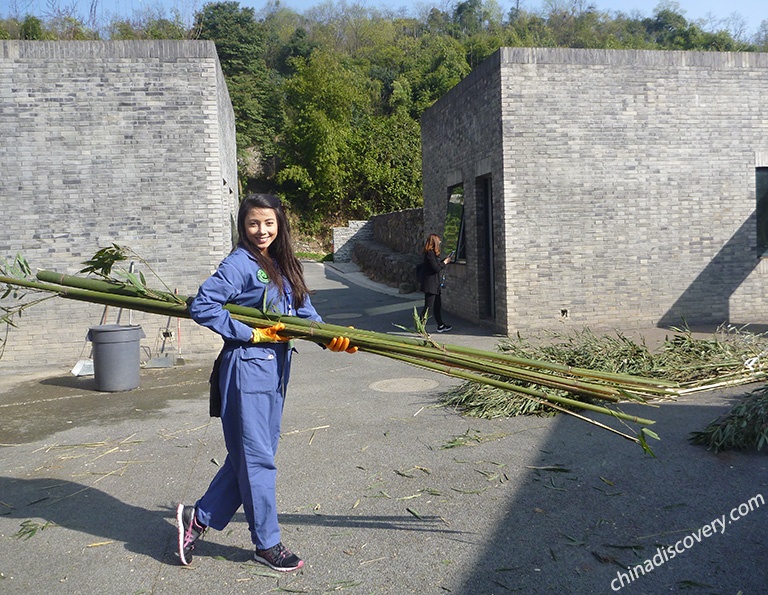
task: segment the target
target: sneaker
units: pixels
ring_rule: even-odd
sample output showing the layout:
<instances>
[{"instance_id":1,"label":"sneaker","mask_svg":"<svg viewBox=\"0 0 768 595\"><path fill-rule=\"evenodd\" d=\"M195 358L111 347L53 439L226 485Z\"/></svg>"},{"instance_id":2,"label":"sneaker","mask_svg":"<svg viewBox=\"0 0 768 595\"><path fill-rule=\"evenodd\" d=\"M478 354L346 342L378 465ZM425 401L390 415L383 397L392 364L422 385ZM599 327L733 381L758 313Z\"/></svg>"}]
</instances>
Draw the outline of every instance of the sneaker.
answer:
<instances>
[{"instance_id":1,"label":"sneaker","mask_svg":"<svg viewBox=\"0 0 768 595\"><path fill-rule=\"evenodd\" d=\"M196 507L179 504L177 508L178 544L178 550L181 563L185 566L191 564L192 558L192 552L195 542L205 533L207 526L200 524L196 517Z\"/></svg>"},{"instance_id":2,"label":"sneaker","mask_svg":"<svg viewBox=\"0 0 768 595\"><path fill-rule=\"evenodd\" d=\"M452 330L452 326L448 325L439 325L437 328L437 332L441 333L446 332Z\"/></svg>"},{"instance_id":3,"label":"sneaker","mask_svg":"<svg viewBox=\"0 0 768 595\"><path fill-rule=\"evenodd\" d=\"M266 550L257 549L254 555L255 560L264 564L277 571L286 572L297 570L303 567L305 562L285 547L281 542L276 545Z\"/></svg>"}]
</instances>

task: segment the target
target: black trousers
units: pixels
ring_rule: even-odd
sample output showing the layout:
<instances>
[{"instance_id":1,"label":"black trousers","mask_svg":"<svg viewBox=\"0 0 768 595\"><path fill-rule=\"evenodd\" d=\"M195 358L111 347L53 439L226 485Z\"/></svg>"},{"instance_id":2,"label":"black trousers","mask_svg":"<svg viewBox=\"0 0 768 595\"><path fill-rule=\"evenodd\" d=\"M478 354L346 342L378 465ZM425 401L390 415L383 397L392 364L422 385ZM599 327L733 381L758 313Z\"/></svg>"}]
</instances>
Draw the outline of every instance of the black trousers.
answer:
<instances>
[{"instance_id":1,"label":"black trousers","mask_svg":"<svg viewBox=\"0 0 768 595\"><path fill-rule=\"evenodd\" d=\"M421 314L422 320L428 310L429 316L434 316L436 323L440 326L444 325L442 317L441 306L441 295L439 294L425 293L425 304Z\"/></svg>"}]
</instances>

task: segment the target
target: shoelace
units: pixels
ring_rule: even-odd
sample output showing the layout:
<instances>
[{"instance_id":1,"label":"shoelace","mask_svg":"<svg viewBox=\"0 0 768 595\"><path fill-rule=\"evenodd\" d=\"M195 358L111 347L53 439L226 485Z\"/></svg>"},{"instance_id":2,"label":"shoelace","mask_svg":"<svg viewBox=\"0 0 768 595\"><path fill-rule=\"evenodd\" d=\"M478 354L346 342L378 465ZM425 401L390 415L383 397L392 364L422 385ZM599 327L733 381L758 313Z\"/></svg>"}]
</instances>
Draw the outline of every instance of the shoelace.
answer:
<instances>
[{"instance_id":1,"label":"shoelace","mask_svg":"<svg viewBox=\"0 0 768 595\"><path fill-rule=\"evenodd\" d=\"M264 557L271 558L277 564L288 556L288 551L282 543L278 543L278 544L269 549L264 551Z\"/></svg>"},{"instance_id":2,"label":"shoelace","mask_svg":"<svg viewBox=\"0 0 768 595\"><path fill-rule=\"evenodd\" d=\"M185 533L184 547L190 547L190 549L194 549L194 542L204 533L206 528L198 523L194 517L193 517ZM197 528L194 526L197 525Z\"/></svg>"}]
</instances>

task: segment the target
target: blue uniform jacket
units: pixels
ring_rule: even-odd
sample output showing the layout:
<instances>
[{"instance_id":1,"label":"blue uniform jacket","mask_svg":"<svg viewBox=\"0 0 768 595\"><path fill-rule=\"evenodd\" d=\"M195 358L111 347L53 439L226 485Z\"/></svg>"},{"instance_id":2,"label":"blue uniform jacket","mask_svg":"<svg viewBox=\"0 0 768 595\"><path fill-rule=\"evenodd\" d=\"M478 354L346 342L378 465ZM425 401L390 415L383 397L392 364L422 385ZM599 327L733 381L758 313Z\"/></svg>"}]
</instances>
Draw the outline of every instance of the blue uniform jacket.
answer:
<instances>
[{"instance_id":1,"label":"blue uniform jacket","mask_svg":"<svg viewBox=\"0 0 768 595\"><path fill-rule=\"evenodd\" d=\"M196 296L189 305L188 311L194 321L220 334L225 341L219 372L219 385L222 396L222 417L226 408L227 392L231 390L267 392L279 391L283 396L290 372L291 348L288 343L251 343L252 329L248 325L233 319L223 306L227 303L256 308L268 312L290 315L322 322L308 296L300 309L294 310L290 285L284 282L284 295L271 283L248 250L239 247L221 262L216 272L201 285Z\"/></svg>"}]
</instances>

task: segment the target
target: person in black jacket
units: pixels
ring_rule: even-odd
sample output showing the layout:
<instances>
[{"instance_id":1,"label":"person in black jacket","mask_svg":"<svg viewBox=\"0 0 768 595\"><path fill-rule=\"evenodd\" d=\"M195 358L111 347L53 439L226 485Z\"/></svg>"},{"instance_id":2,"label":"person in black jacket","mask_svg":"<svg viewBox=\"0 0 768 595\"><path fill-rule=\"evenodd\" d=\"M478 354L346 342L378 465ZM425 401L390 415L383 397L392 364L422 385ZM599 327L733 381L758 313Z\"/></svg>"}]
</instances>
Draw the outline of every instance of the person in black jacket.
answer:
<instances>
[{"instance_id":1,"label":"person in black jacket","mask_svg":"<svg viewBox=\"0 0 768 595\"><path fill-rule=\"evenodd\" d=\"M441 238L436 234L430 234L425 242L423 261L423 271L420 289L425 295L425 304L420 317L426 322L428 315L433 315L437 324L437 331L441 333L449 331L453 328L443 322L441 307L441 279L443 271L451 259L450 255L444 259L440 259Z\"/></svg>"}]
</instances>

